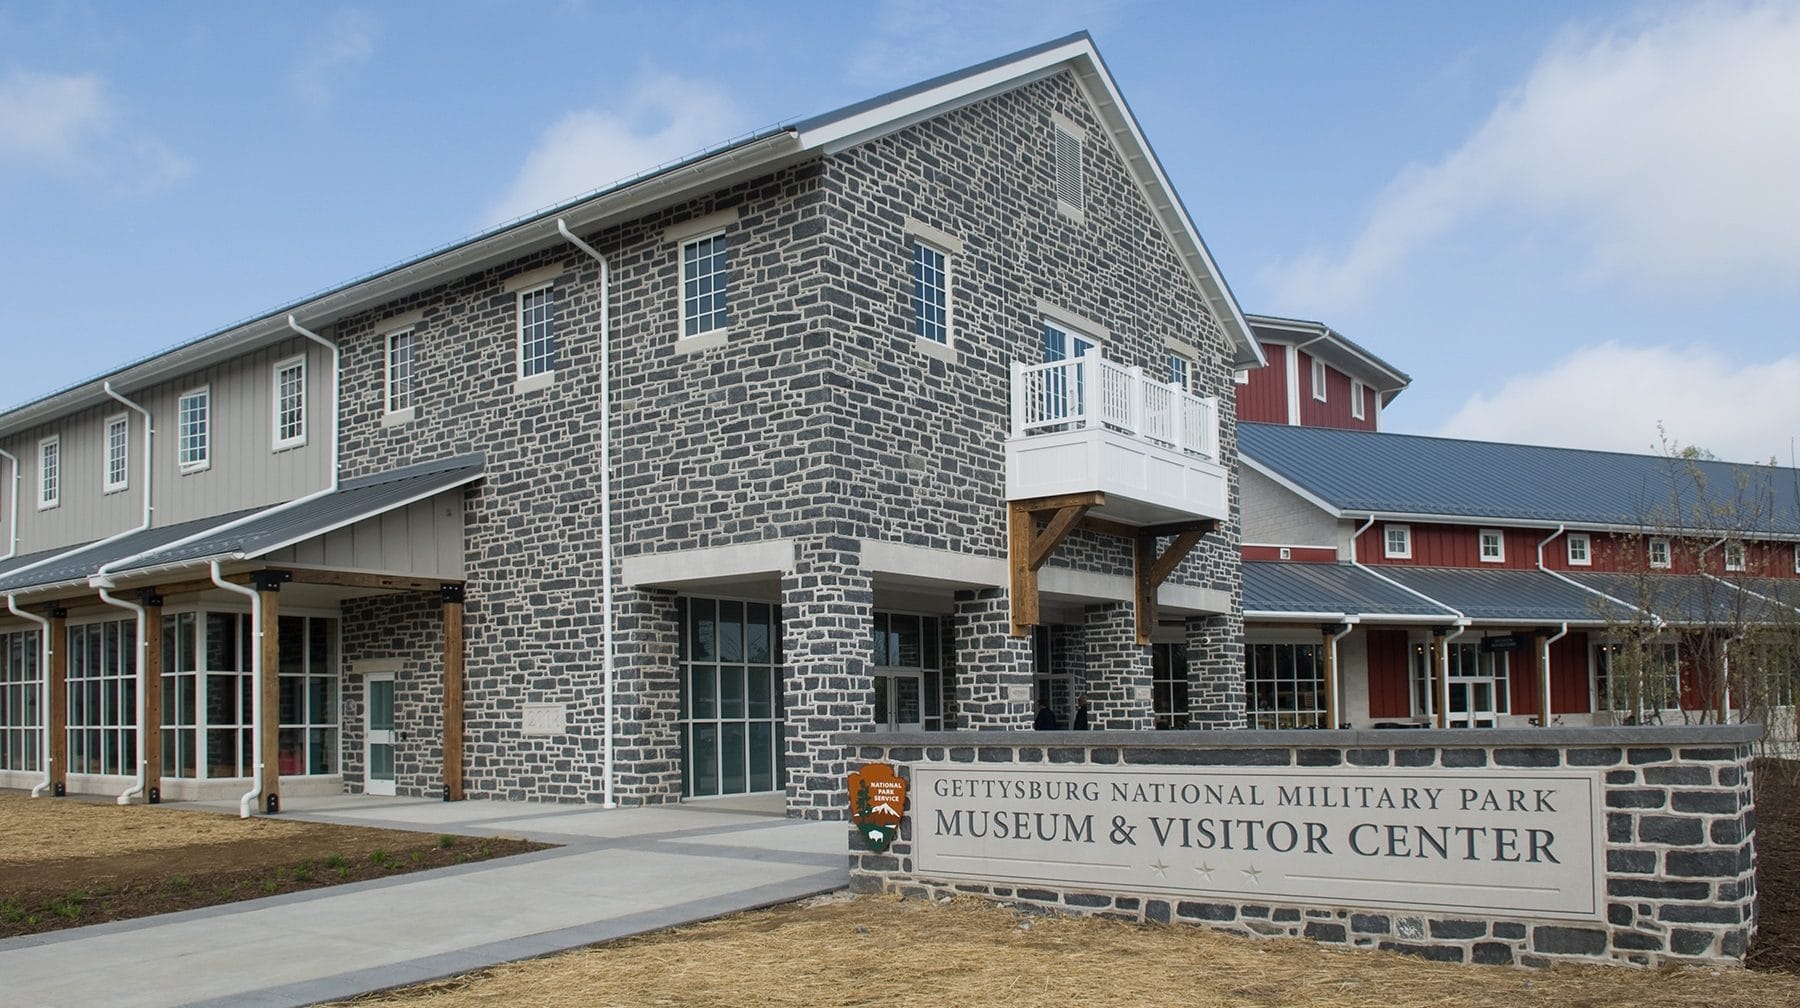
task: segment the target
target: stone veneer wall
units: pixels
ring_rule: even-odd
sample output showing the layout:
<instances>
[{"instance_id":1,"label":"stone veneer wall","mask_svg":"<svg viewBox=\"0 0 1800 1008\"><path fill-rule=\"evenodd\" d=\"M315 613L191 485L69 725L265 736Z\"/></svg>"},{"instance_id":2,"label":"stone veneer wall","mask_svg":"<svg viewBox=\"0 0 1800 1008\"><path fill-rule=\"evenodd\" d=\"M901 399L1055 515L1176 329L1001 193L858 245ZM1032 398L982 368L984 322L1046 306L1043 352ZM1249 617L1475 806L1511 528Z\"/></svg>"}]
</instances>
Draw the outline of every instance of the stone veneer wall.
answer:
<instances>
[{"instance_id":1,"label":"stone veneer wall","mask_svg":"<svg viewBox=\"0 0 1800 1008\"><path fill-rule=\"evenodd\" d=\"M1508 729L1482 731L1310 731L1041 733L1009 739L963 733L842 736L863 762L890 761L910 780L912 762L983 764L990 767L1039 764L1194 767L1290 767L1310 773L1393 768L1604 768L1603 876L1606 920L1587 923L1244 900L1235 902L1163 894L925 878L913 872L913 822L910 814L887 854L869 853L853 831L848 836L852 890L917 895L969 894L1006 902L1023 910L1092 914L1145 922L1199 924L1260 937L1306 937L1328 943L1395 950L1439 961L1544 966L1560 961L1617 962L1647 967L1669 962L1741 962L1756 931L1755 815L1749 764L1758 726Z\"/></svg>"}]
</instances>

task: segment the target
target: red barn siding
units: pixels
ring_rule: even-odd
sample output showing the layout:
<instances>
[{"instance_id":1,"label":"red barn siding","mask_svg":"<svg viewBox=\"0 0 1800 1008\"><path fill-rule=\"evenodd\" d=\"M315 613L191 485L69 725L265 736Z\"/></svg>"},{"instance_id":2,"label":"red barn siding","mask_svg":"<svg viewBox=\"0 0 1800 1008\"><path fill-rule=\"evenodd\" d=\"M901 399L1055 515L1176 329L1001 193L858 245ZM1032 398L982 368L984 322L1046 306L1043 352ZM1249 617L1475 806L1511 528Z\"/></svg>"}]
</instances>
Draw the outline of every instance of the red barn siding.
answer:
<instances>
[{"instance_id":1,"label":"red barn siding","mask_svg":"<svg viewBox=\"0 0 1800 1008\"><path fill-rule=\"evenodd\" d=\"M1406 630L1372 627L1367 630L1367 675L1370 718L1404 718L1410 716L1410 678L1408 640Z\"/></svg>"},{"instance_id":2,"label":"red barn siding","mask_svg":"<svg viewBox=\"0 0 1800 1008\"><path fill-rule=\"evenodd\" d=\"M1589 653L1588 635L1584 632L1572 631L1550 645L1550 656L1552 707L1553 714L1583 714L1591 712Z\"/></svg>"},{"instance_id":3,"label":"red barn siding","mask_svg":"<svg viewBox=\"0 0 1800 1008\"><path fill-rule=\"evenodd\" d=\"M1281 546L1247 545L1241 548L1242 559L1248 561L1269 561L1284 562L1279 552L1284 548L1290 550L1290 555L1285 562L1308 563L1335 563L1337 559L1336 547Z\"/></svg>"},{"instance_id":4,"label":"red barn siding","mask_svg":"<svg viewBox=\"0 0 1800 1008\"><path fill-rule=\"evenodd\" d=\"M1351 377L1327 365L1325 369L1326 401L1322 402L1315 398L1312 380L1312 357L1301 351L1290 351L1297 354L1301 422L1302 426L1363 430L1375 430L1375 423L1368 390L1364 388L1364 416L1361 420L1353 417L1351 407Z\"/></svg>"},{"instance_id":5,"label":"red barn siding","mask_svg":"<svg viewBox=\"0 0 1800 1008\"><path fill-rule=\"evenodd\" d=\"M1269 362L1265 367L1249 369L1247 384L1237 386L1236 409L1238 420L1284 424L1288 422L1287 407L1286 355L1292 348L1278 344L1265 344L1264 349Z\"/></svg>"}]
</instances>

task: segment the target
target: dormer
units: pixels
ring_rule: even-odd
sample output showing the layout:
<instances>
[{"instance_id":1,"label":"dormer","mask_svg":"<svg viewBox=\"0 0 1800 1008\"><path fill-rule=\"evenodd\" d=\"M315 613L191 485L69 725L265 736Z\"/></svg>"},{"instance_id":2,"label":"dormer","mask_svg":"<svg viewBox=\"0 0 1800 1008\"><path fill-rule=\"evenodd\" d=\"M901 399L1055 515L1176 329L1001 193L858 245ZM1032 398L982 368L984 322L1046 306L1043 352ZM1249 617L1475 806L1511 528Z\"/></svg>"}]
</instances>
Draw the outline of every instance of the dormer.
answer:
<instances>
[{"instance_id":1,"label":"dormer","mask_svg":"<svg viewBox=\"0 0 1800 1008\"><path fill-rule=\"evenodd\" d=\"M1251 315L1247 318L1269 361L1266 367L1239 372L1237 415L1240 420L1301 426L1379 431L1381 411L1410 384L1410 377L1320 322Z\"/></svg>"}]
</instances>

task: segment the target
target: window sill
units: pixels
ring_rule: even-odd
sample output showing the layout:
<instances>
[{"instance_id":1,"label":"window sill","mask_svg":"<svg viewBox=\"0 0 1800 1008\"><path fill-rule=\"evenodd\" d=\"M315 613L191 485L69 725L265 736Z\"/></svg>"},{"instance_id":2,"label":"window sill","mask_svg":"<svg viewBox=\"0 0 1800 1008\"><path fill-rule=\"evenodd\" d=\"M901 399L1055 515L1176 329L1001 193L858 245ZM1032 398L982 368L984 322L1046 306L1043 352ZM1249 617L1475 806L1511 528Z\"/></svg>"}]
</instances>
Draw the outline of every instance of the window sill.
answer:
<instances>
[{"instance_id":1,"label":"window sill","mask_svg":"<svg viewBox=\"0 0 1800 1008\"><path fill-rule=\"evenodd\" d=\"M1479 557L1480 562L1488 564L1503 564L1505 561L1504 557Z\"/></svg>"},{"instance_id":2,"label":"window sill","mask_svg":"<svg viewBox=\"0 0 1800 1008\"><path fill-rule=\"evenodd\" d=\"M206 462L180 466L177 473L182 476L186 476L204 472L210 470L210 461Z\"/></svg>"},{"instance_id":3,"label":"window sill","mask_svg":"<svg viewBox=\"0 0 1800 1008\"><path fill-rule=\"evenodd\" d=\"M380 426L385 427L394 427L409 424L416 419L416 407L409 407L401 410L384 413L380 420Z\"/></svg>"},{"instance_id":4,"label":"window sill","mask_svg":"<svg viewBox=\"0 0 1800 1008\"><path fill-rule=\"evenodd\" d=\"M520 394L534 392L551 386L555 383L556 372L552 370L525 377L517 378L513 387L513 393Z\"/></svg>"},{"instance_id":5,"label":"window sill","mask_svg":"<svg viewBox=\"0 0 1800 1008\"><path fill-rule=\"evenodd\" d=\"M42 511L52 510L59 507L60 501L55 502L45 503L41 502L37 504L37 510Z\"/></svg>"},{"instance_id":6,"label":"window sill","mask_svg":"<svg viewBox=\"0 0 1800 1008\"><path fill-rule=\"evenodd\" d=\"M674 346L675 355L685 355L714 349L726 345L731 331L725 327L689 336L678 337Z\"/></svg>"},{"instance_id":7,"label":"window sill","mask_svg":"<svg viewBox=\"0 0 1800 1008\"><path fill-rule=\"evenodd\" d=\"M941 343L925 337L915 336L914 340L916 349L927 356L934 357L951 364L957 364L959 355L953 343Z\"/></svg>"},{"instance_id":8,"label":"window sill","mask_svg":"<svg viewBox=\"0 0 1800 1008\"><path fill-rule=\"evenodd\" d=\"M108 486L103 489L103 496L108 496L125 492L129 490L129 485L119 485L115 486Z\"/></svg>"},{"instance_id":9,"label":"window sill","mask_svg":"<svg viewBox=\"0 0 1800 1008\"><path fill-rule=\"evenodd\" d=\"M291 441L274 443L271 448L272 453L278 453L304 447L307 443L305 437Z\"/></svg>"},{"instance_id":10,"label":"window sill","mask_svg":"<svg viewBox=\"0 0 1800 1008\"><path fill-rule=\"evenodd\" d=\"M1056 202L1058 211L1064 216L1080 224L1086 224L1086 219L1084 209L1076 206L1058 197Z\"/></svg>"}]
</instances>

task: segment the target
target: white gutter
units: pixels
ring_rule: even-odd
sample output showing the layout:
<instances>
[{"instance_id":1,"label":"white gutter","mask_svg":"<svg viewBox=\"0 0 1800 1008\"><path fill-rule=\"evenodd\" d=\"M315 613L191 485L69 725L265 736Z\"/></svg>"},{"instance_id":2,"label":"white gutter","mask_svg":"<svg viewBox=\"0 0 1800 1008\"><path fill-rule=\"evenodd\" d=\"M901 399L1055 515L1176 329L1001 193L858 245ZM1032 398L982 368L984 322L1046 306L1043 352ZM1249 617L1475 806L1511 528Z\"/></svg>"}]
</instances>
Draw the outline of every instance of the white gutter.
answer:
<instances>
[{"instance_id":1,"label":"white gutter","mask_svg":"<svg viewBox=\"0 0 1800 1008\"><path fill-rule=\"evenodd\" d=\"M11 476L10 501L8 510L9 534L6 551L0 555L0 561L10 560L16 553L20 539L19 528L18 498L21 476L18 457L0 448L0 458L4 458L10 466Z\"/></svg>"},{"instance_id":2,"label":"white gutter","mask_svg":"<svg viewBox=\"0 0 1800 1008\"><path fill-rule=\"evenodd\" d=\"M1566 636L1569 632L1569 623L1564 620L1558 633L1543 640L1541 644L1540 663L1540 695L1542 699L1542 708L1540 712L1540 727L1549 727L1551 718L1551 686L1550 661L1550 645Z\"/></svg>"},{"instance_id":3,"label":"white gutter","mask_svg":"<svg viewBox=\"0 0 1800 1008\"><path fill-rule=\"evenodd\" d=\"M1544 563L1544 547L1567 531L1567 525L1559 525L1551 535L1540 541L1536 549L1536 564L1539 571L1582 591L1597 596L1628 610L1635 610L1649 615L1655 628L1659 633L1668 625L1659 615L1642 606L1630 603L1587 585L1546 567Z\"/></svg>"},{"instance_id":4,"label":"white gutter","mask_svg":"<svg viewBox=\"0 0 1800 1008\"><path fill-rule=\"evenodd\" d=\"M1340 640L1352 632L1359 620L1356 616L1346 615L1342 621L1343 629L1330 638L1328 667L1331 673L1332 681L1326 685L1331 699L1332 709L1338 721L1326 727L1336 730L1343 722L1343 704L1340 689L1342 677L1339 665L1338 645Z\"/></svg>"},{"instance_id":5,"label":"white gutter","mask_svg":"<svg viewBox=\"0 0 1800 1008\"><path fill-rule=\"evenodd\" d=\"M38 624L40 628L41 639L40 668L41 681L40 694L40 709L46 722L40 749L44 780L32 789L30 797L37 798L50 788L52 783L51 746L49 722L49 712L51 704L49 669L53 653L49 620L18 608L15 595L9 593L6 597L8 608L14 615Z\"/></svg>"},{"instance_id":6,"label":"white gutter","mask_svg":"<svg viewBox=\"0 0 1800 1008\"><path fill-rule=\"evenodd\" d=\"M251 618L253 626L254 642L252 654L252 735L255 755L251 788L239 798L239 813L241 818L249 818L261 795L263 766L263 723L266 713L263 709L263 606L261 593L225 580L218 560L209 563L212 583L225 590L248 597L251 601Z\"/></svg>"},{"instance_id":7,"label":"white gutter","mask_svg":"<svg viewBox=\"0 0 1800 1008\"><path fill-rule=\"evenodd\" d=\"M146 692L145 673L148 640L146 627L147 611L143 605L123 600L112 595L104 586L97 590L99 597L108 604L133 611L136 617L137 643L135 662L136 691L138 698L138 727L135 733L138 772L136 782L117 797L117 805L130 805L133 797L143 793L147 787L146 726L149 699Z\"/></svg>"},{"instance_id":8,"label":"white gutter","mask_svg":"<svg viewBox=\"0 0 1800 1008\"><path fill-rule=\"evenodd\" d=\"M113 561L101 566L88 580L90 587L113 587L111 574L152 554L173 550L204 538L211 537L260 519L291 510L336 492L339 486L340 426L337 398L341 385L340 352L337 346L302 327L289 315L286 323L294 332L318 343L332 351L332 380L330 474L326 487L282 504L250 512L224 524L206 527L185 537Z\"/></svg>"},{"instance_id":9,"label":"white gutter","mask_svg":"<svg viewBox=\"0 0 1800 1008\"><path fill-rule=\"evenodd\" d=\"M614 682L615 678L614 625L614 568L612 523L611 438L612 414L610 372L610 266L605 256L571 232L563 218L556 220L557 230L565 239L597 262L600 270L600 450L601 460L600 471L602 579L603 758L604 790L603 809L617 808L614 789Z\"/></svg>"}]
</instances>

